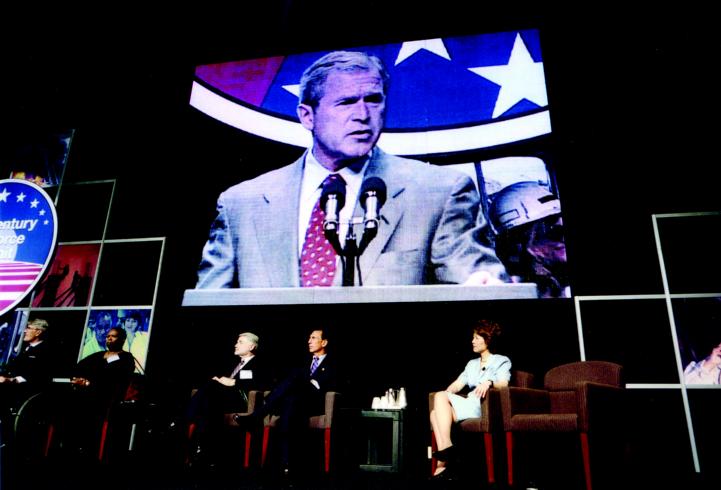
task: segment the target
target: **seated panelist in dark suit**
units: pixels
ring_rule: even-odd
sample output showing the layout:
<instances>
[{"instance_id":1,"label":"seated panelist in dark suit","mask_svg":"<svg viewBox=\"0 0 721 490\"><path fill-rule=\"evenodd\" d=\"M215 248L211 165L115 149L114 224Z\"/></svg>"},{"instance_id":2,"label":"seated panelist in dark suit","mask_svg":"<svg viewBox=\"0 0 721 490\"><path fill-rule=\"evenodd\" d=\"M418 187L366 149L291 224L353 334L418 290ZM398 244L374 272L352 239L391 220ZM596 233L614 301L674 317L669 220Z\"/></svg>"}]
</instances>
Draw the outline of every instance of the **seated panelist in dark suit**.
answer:
<instances>
[{"instance_id":1,"label":"seated panelist in dark suit","mask_svg":"<svg viewBox=\"0 0 721 490\"><path fill-rule=\"evenodd\" d=\"M28 322L24 330L22 345L18 354L10 361L0 377L0 382L3 408L13 407L18 408L29 396L42 390L48 386L51 380L51 373L53 362L51 345L46 339L48 322L42 319L35 319Z\"/></svg>"},{"instance_id":2,"label":"seated panelist in dark suit","mask_svg":"<svg viewBox=\"0 0 721 490\"><path fill-rule=\"evenodd\" d=\"M217 202L217 216L212 225L199 268L196 288L296 287L341 285L340 259L321 232L319 237L322 254L306 254L314 223L323 222L325 210L318 211L316 204L330 177L345 190L345 204L339 212L339 239L344 242L349 220L363 217L363 184L372 176L385 182L387 197L380 210L378 232L360 256L355 285L385 285L454 284L482 285L503 283L507 278L505 270L487 239L487 222L479 207L479 194L471 178L458 171L387 154L376 146L384 125L389 76L381 60L365 53L340 51L327 54L306 69L300 81L300 94L297 112L302 126L312 133L313 145L296 162L231 187L220 195ZM313 274L314 265L323 270L321 274Z\"/></svg>"},{"instance_id":3,"label":"seated panelist in dark suit","mask_svg":"<svg viewBox=\"0 0 721 490\"><path fill-rule=\"evenodd\" d=\"M219 438L221 434L224 413L243 412L247 409L249 391L269 389L271 384L271 368L264 363L262 356L255 355L259 344L259 337L250 331L239 334L234 347L234 353L239 359L225 376L214 376L210 379L194 393L187 408L186 415L189 425L189 434L196 444L195 453L206 452L206 456L211 457L211 453L217 449Z\"/></svg>"},{"instance_id":4,"label":"seated panelist in dark suit","mask_svg":"<svg viewBox=\"0 0 721 490\"><path fill-rule=\"evenodd\" d=\"M333 355L327 353L328 339L327 329L315 329L310 334L307 342L310 355L307 363L292 369L289 375L276 386L265 400L264 405L256 409L253 415L256 421L269 414L279 415L277 430L280 441L281 464L284 470L295 465L301 449L297 446L308 426L308 417L325 413L325 393L338 390L338 378L337 367Z\"/></svg>"},{"instance_id":5,"label":"seated panelist in dark suit","mask_svg":"<svg viewBox=\"0 0 721 490\"><path fill-rule=\"evenodd\" d=\"M215 387L221 386L232 389L223 391L229 395L226 399L226 405L222 407L223 410L241 412L247 409L249 391L267 389L272 381L271 368L265 362L263 357L257 355L259 337L250 332L240 333L235 346L234 354L240 358L240 362L234 369L229 376L214 376L211 380L216 382Z\"/></svg>"}]
</instances>

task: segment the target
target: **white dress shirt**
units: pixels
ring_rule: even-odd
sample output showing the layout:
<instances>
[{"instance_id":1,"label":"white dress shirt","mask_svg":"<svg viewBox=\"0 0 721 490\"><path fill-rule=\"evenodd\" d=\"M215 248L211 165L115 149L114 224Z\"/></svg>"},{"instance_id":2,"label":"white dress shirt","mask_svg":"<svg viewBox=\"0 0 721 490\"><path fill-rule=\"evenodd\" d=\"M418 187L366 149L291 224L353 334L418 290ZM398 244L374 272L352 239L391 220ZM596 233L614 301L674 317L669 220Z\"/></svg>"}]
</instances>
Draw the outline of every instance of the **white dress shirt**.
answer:
<instances>
[{"instance_id":1,"label":"white dress shirt","mask_svg":"<svg viewBox=\"0 0 721 490\"><path fill-rule=\"evenodd\" d=\"M299 208L298 231L299 242L297 247L299 258L301 255L307 228L313 209L322 192L321 185L331 172L321 165L314 157L311 150L307 152L304 166L301 186ZM346 167L337 172L346 181L346 199L345 204L339 214L340 222L339 236L341 244L344 244L348 228L348 223L351 219L369 160L367 158L362 164Z\"/></svg>"}]
</instances>

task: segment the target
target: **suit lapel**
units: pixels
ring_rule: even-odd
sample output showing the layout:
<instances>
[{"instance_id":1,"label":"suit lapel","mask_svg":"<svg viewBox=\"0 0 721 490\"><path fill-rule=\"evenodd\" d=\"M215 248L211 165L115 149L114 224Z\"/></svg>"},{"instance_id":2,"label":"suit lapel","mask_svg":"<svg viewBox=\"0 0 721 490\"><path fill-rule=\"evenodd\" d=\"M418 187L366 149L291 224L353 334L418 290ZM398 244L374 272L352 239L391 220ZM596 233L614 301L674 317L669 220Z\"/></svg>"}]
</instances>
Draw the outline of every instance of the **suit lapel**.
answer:
<instances>
[{"instance_id":1,"label":"suit lapel","mask_svg":"<svg viewBox=\"0 0 721 490\"><path fill-rule=\"evenodd\" d=\"M271 287L299 286L298 269L298 212L304 155L300 159L284 169L272 186L263 190L254 218L258 242L266 268ZM360 268L365 278L369 275L385 247L398 225L403 214L402 197L405 186L405 182L398 172L394 172L386 154L376 147L365 174L365 178L372 176L380 177L387 185L387 199L381 210L381 223L378 234L360 257ZM353 216L363 216L363 211L359 203L356 204ZM355 230L357 236L362 236L363 225L359 224ZM339 273L333 285L340 285Z\"/></svg>"},{"instance_id":2,"label":"suit lapel","mask_svg":"<svg viewBox=\"0 0 721 490\"><path fill-rule=\"evenodd\" d=\"M321 360L317 368L313 374L311 374L311 378L314 379L318 379L323 377L323 376L326 372L326 368L328 368L329 364L327 363L328 359L327 353L326 356L323 360ZM307 365L310 367L310 364ZM311 361L312 363L312 359L311 357Z\"/></svg>"},{"instance_id":3,"label":"suit lapel","mask_svg":"<svg viewBox=\"0 0 721 490\"><path fill-rule=\"evenodd\" d=\"M377 235L360 257L360 270L364 277L368 277L385 247L398 225L403 214L402 195L405 188L405 182L394 172L386 154L376 147L363 179L373 176L381 178L387 185L387 199L381 210L381 224ZM363 210L358 202L353 216L363 216ZM357 230L356 235L361 236L363 231L362 223Z\"/></svg>"},{"instance_id":4,"label":"suit lapel","mask_svg":"<svg viewBox=\"0 0 721 490\"><path fill-rule=\"evenodd\" d=\"M246 361L241 368L241 370L245 370L248 369L248 365L252 363L255 358L255 356L253 356L253 357Z\"/></svg>"},{"instance_id":5,"label":"suit lapel","mask_svg":"<svg viewBox=\"0 0 721 490\"><path fill-rule=\"evenodd\" d=\"M254 220L259 246L266 268L271 287L299 286L298 269L298 207L303 164L305 153L300 159L282 170L278 178L259 195L260 201L257 206Z\"/></svg>"}]
</instances>

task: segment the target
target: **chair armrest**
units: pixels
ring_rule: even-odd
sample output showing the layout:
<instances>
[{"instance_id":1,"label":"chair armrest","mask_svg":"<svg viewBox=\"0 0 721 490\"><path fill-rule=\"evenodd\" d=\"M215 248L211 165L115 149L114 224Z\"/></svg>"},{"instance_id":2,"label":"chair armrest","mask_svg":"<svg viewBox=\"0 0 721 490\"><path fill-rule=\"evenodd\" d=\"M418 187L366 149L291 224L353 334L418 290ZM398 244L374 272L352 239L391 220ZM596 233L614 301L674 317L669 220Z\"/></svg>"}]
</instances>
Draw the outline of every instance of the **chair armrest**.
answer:
<instances>
[{"instance_id":1,"label":"chair armrest","mask_svg":"<svg viewBox=\"0 0 721 490\"><path fill-rule=\"evenodd\" d=\"M340 392L328 391L325 396L325 407L326 427L330 428L332 425L333 416L335 411L338 407L338 401L340 397Z\"/></svg>"},{"instance_id":2,"label":"chair armrest","mask_svg":"<svg viewBox=\"0 0 721 490\"><path fill-rule=\"evenodd\" d=\"M516 387L503 387L498 389L501 402L501 410L503 418L503 426L505 431L510 431L511 427L511 416L519 414L535 414L548 413L550 410L550 400L548 391L539 389L524 388Z\"/></svg>"},{"instance_id":3,"label":"chair armrest","mask_svg":"<svg viewBox=\"0 0 721 490\"><path fill-rule=\"evenodd\" d=\"M252 390L248 392L247 413L252 413L256 407L261 405L263 402L265 394L263 391L257 390Z\"/></svg>"},{"instance_id":4,"label":"chair armrest","mask_svg":"<svg viewBox=\"0 0 721 490\"><path fill-rule=\"evenodd\" d=\"M518 370L512 370L511 386L514 386L524 388L532 388L535 377L534 373Z\"/></svg>"},{"instance_id":5,"label":"chair armrest","mask_svg":"<svg viewBox=\"0 0 721 490\"><path fill-rule=\"evenodd\" d=\"M245 412L231 412L224 414L225 425L238 427L240 424L233 418L237 415L244 417L250 416L253 412L256 406L258 406L262 404L266 392L258 390L250 390L248 394L247 408Z\"/></svg>"},{"instance_id":6,"label":"chair armrest","mask_svg":"<svg viewBox=\"0 0 721 490\"><path fill-rule=\"evenodd\" d=\"M575 384L576 396L578 411L578 418L579 430L587 433L590 427L597 431L621 426L623 422L624 407L623 400L625 391L623 387L587 381L580 381Z\"/></svg>"},{"instance_id":7,"label":"chair armrest","mask_svg":"<svg viewBox=\"0 0 721 490\"><path fill-rule=\"evenodd\" d=\"M502 391L505 387L501 388L491 388L481 403L481 427L489 431L494 431L502 427L503 421L501 402Z\"/></svg>"}]
</instances>

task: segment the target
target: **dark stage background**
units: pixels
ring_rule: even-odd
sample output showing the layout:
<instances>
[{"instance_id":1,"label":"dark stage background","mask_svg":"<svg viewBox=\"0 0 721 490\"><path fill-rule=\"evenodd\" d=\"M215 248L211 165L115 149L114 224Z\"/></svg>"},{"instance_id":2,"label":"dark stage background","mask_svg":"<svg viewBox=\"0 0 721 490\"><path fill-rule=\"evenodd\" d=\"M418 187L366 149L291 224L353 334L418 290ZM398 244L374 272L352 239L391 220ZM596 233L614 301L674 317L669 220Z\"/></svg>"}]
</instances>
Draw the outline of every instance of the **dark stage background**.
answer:
<instances>
[{"instance_id":1,"label":"dark stage background","mask_svg":"<svg viewBox=\"0 0 721 490\"><path fill-rule=\"evenodd\" d=\"M318 324L334 326L333 348L344 356L350 400L362 406L389 387L406 386L412 405L424 408L427 392L447 386L472 356L469 327L475 318L494 318L506 327L499 352L510 355L515 367L541 375L551 366L580 359L574 300L493 301L489 302L221 308L180 308L183 291L194 286L196 265L212 219L217 193L234 183L296 158L301 150L266 143L208 118L187 104L195 65L356 45L530 28L540 29L553 131L553 149L562 199L574 295L639 295L663 293L651 214L711 211L719 209L716 116L720 109L713 64L721 44L713 30L706 28L704 12L615 8L605 3L587 11L472 7L451 0L429 10L416 3L388 8L384 2L367 2L360 6L284 1L260 7L168 13L116 12L113 22L106 18L80 22L71 14L24 17L22 35L3 34L3 145L19 134L56 128L76 128L64 182L116 179L116 185L106 239L167 236L146 371L159 399L181 400L193 384L232 358L232 346L238 331L251 330L261 335L261 351L278 358L281 369L304 353L307 331ZM589 357L623 362L632 383L678 383L662 300L660 306L588 306L586 349ZM677 390L633 390L629 410L631 425L623 474L632 480L665 479L655 470L672 465L680 476L693 473L684 410ZM704 232L679 238L685 285L703 284L704 292L721 292L717 248ZM704 407L695 414L698 432L719 430L717 418ZM717 390L692 393L697 406L718 405ZM703 461L713 461L719 452L709 438L702 438ZM118 282L118 288L132 288L132 279ZM252 162L239 159L239 154L256 154ZM718 471L706 463L704 472Z\"/></svg>"}]
</instances>

